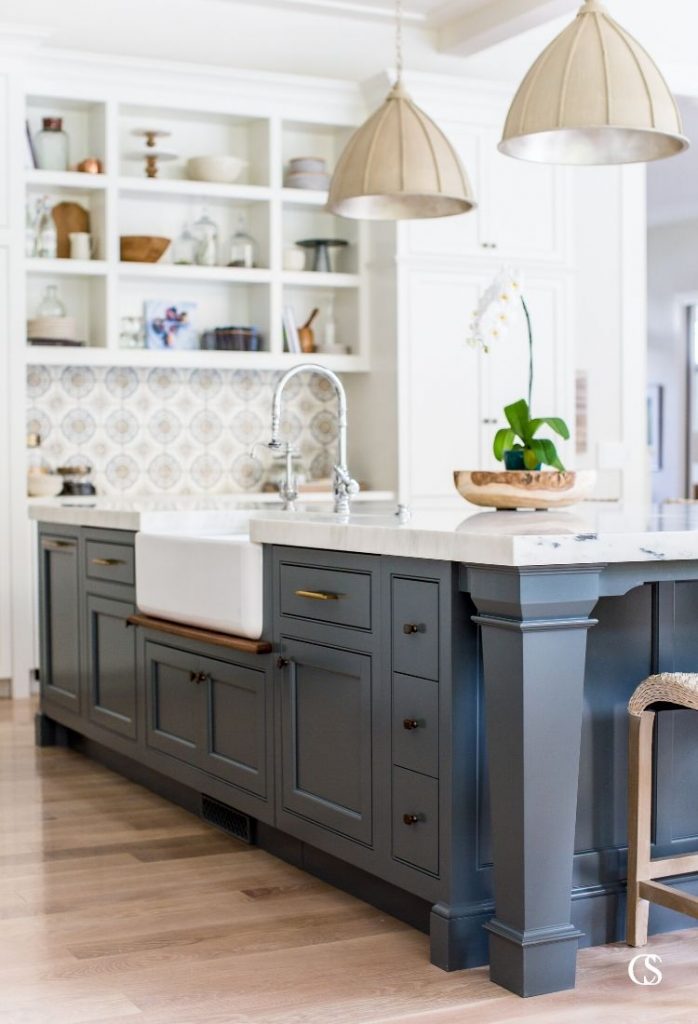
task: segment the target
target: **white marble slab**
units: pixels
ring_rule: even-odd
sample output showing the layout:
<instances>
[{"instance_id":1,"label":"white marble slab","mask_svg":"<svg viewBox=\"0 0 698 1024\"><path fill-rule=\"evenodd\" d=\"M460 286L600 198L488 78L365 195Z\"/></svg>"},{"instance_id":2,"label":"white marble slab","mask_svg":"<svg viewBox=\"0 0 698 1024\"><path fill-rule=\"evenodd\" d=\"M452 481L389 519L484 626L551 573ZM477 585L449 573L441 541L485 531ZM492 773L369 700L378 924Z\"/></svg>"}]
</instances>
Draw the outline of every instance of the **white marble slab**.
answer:
<instances>
[{"instance_id":1,"label":"white marble slab","mask_svg":"<svg viewBox=\"0 0 698 1024\"><path fill-rule=\"evenodd\" d=\"M698 560L698 506L673 504L657 508L627 508L611 503L588 503L555 512L508 512L484 511L472 508L415 511L409 522L400 523L395 515L356 513L342 520L330 515L256 512L250 521L251 539L258 542L336 550L503 566L535 566L683 560Z\"/></svg>"}]
</instances>

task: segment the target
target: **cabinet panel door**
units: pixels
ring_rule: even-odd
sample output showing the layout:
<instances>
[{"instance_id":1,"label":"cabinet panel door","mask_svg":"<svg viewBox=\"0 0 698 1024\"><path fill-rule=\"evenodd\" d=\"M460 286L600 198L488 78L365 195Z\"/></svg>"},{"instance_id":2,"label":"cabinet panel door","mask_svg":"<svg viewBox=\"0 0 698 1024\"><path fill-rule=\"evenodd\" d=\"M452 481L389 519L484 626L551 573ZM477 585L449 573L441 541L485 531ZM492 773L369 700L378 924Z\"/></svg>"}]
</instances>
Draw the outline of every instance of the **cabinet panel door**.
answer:
<instances>
[{"instance_id":1,"label":"cabinet panel door","mask_svg":"<svg viewBox=\"0 0 698 1024\"><path fill-rule=\"evenodd\" d=\"M214 659L201 658L200 669L206 676L207 700L207 727L202 766L215 775L260 796L266 796L267 789L266 766L266 677L264 672L240 665L224 663Z\"/></svg>"},{"instance_id":2,"label":"cabinet panel door","mask_svg":"<svg viewBox=\"0 0 698 1024\"><path fill-rule=\"evenodd\" d=\"M80 709L80 600L79 545L77 537L42 535L40 540L41 648L41 690L43 698L78 713Z\"/></svg>"},{"instance_id":3,"label":"cabinet panel door","mask_svg":"<svg viewBox=\"0 0 698 1024\"><path fill-rule=\"evenodd\" d=\"M200 660L198 656L146 640L145 649L145 675L147 710L146 716L147 742L150 747L172 755L193 765L198 765L201 753L201 681L199 680Z\"/></svg>"},{"instance_id":4,"label":"cabinet panel door","mask_svg":"<svg viewBox=\"0 0 698 1024\"><path fill-rule=\"evenodd\" d=\"M369 656L289 639L283 646L289 662L281 677L282 758L281 763L283 805L285 809L351 838L370 844L372 839L372 697L371 660Z\"/></svg>"},{"instance_id":5,"label":"cabinet panel door","mask_svg":"<svg viewBox=\"0 0 698 1024\"><path fill-rule=\"evenodd\" d=\"M128 625L127 618L136 611L132 602L96 596L88 593L86 598L87 668L88 686L89 716L95 722L132 739L136 739L136 628Z\"/></svg>"},{"instance_id":6,"label":"cabinet panel door","mask_svg":"<svg viewBox=\"0 0 698 1024\"><path fill-rule=\"evenodd\" d=\"M408 502L441 504L444 500L461 503L453 485L453 470L479 467L481 405L479 381L479 353L467 345L468 326L484 282L480 277L463 273L427 271L409 272L405 283L407 298L406 320L409 340L405 368L406 380L401 381L403 433L404 441L401 452L401 479Z\"/></svg>"}]
</instances>

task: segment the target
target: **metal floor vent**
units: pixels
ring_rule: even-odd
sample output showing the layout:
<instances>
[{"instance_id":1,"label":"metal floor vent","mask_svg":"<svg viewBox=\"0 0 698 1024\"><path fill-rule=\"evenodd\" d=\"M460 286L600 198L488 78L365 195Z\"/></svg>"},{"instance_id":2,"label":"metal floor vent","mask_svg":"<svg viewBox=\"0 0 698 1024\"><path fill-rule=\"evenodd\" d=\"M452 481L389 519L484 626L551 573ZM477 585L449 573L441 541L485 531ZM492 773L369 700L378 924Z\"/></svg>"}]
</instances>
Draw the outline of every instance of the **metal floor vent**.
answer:
<instances>
[{"instance_id":1,"label":"metal floor vent","mask_svg":"<svg viewBox=\"0 0 698 1024\"><path fill-rule=\"evenodd\" d=\"M246 815L214 799L202 794L201 801L201 817L207 822L247 844L253 844L253 819Z\"/></svg>"}]
</instances>

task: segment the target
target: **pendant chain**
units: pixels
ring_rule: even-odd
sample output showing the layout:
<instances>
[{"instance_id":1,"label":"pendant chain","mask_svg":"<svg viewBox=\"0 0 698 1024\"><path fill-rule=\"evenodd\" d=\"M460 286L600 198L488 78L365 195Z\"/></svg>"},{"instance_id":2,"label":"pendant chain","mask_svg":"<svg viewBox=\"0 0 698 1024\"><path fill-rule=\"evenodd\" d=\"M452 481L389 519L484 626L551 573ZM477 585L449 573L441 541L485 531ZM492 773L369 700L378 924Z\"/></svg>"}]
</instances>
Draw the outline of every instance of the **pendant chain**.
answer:
<instances>
[{"instance_id":1,"label":"pendant chain","mask_svg":"<svg viewBox=\"0 0 698 1024\"><path fill-rule=\"evenodd\" d=\"M403 21L402 0L396 0L396 59L397 81L399 84L402 79L403 63Z\"/></svg>"}]
</instances>

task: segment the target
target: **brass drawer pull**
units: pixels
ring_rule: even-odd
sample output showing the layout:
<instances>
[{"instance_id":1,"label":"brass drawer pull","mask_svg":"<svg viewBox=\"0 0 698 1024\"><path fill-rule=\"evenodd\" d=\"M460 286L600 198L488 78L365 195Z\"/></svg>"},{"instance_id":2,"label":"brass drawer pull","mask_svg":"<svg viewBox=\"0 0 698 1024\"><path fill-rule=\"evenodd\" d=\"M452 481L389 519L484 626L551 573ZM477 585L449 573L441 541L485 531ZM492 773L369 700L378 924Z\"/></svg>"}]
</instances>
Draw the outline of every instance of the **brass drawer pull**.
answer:
<instances>
[{"instance_id":1,"label":"brass drawer pull","mask_svg":"<svg viewBox=\"0 0 698 1024\"><path fill-rule=\"evenodd\" d=\"M408 826L415 825L421 820L419 815L413 814L403 814L403 823Z\"/></svg>"},{"instance_id":2,"label":"brass drawer pull","mask_svg":"<svg viewBox=\"0 0 698 1024\"><path fill-rule=\"evenodd\" d=\"M403 720L403 725L404 729L409 731L418 729L421 723L416 719L407 718Z\"/></svg>"},{"instance_id":3,"label":"brass drawer pull","mask_svg":"<svg viewBox=\"0 0 698 1024\"><path fill-rule=\"evenodd\" d=\"M403 625L403 633L406 635L411 635L426 632L426 626L423 624L407 623Z\"/></svg>"},{"instance_id":4,"label":"brass drawer pull","mask_svg":"<svg viewBox=\"0 0 698 1024\"><path fill-rule=\"evenodd\" d=\"M333 601L338 600L341 595L332 592L314 591L300 589L295 591L296 596L309 599L323 601Z\"/></svg>"},{"instance_id":5,"label":"brass drawer pull","mask_svg":"<svg viewBox=\"0 0 698 1024\"><path fill-rule=\"evenodd\" d=\"M77 542L70 540L44 540L42 544L43 550L51 550L55 551L62 550L75 549Z\"/></svg>"},{"instance_id":6,"label":"brass drawer pull","mask_svg":"<svg viewBox=\"0 0 698 1024\"><path fill-rule=\"evenodd\" d=\"M102 558L96 557L91 559L91 564L104 567L113 567L113 566L125 564L124 560L113 558Z\"/></svg>"}]
</instances>

